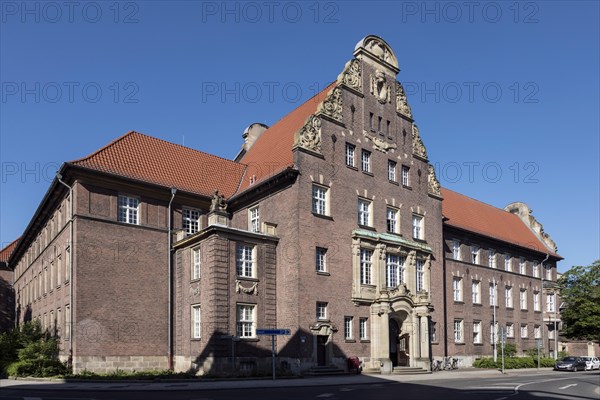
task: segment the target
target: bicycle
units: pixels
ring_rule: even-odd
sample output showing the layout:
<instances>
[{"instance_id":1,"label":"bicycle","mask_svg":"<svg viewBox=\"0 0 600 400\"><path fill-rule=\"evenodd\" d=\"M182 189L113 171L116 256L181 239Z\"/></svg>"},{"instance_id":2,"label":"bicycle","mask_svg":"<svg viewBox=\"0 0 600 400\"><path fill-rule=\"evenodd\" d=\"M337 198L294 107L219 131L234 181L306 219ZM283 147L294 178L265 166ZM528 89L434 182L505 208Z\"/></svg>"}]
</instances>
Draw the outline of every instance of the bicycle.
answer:
<instances>
[{"instance_id":1,"label":"bicycle","mask_svg":"<svg viewBox=\"0 0 600 400\"><path fill-rule=\"evenodd\" d=\"M459 359L457 358L444 357L443 365L442 369L445 370L452 370L460 368L458 366Z\"/></svg>"},{"instance_id":2,"label":"bicycle","mask_svg":"<svg viewBox=\"0 0 600 400\"><path fill-rule=\"evenodd\" d=\"M440 360L434 360L433 359L431 368L432 372L435 372L442 371L442 361Z\"/></svg>"}]
</instances>

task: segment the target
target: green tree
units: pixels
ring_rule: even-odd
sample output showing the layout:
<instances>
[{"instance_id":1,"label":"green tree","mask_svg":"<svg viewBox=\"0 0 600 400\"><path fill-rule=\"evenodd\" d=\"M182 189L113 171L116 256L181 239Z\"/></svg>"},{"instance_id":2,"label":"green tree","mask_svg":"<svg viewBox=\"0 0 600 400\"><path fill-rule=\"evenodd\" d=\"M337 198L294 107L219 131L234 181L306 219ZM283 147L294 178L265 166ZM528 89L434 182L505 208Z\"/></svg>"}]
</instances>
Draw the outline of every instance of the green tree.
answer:
<instances>
[{"instance_id":1,"label":"green tree","mask_svg":"<svg viewBox=\"0 0 600 400\"><path fill-rule=\"evenodd\" d=\"M600 340L600 259L588 266L575 266L565 273L558 282L560 288L562 301L564 302L564 308L561 312L561 317L564 323L562 334L571 339Z\"/></svg>"}]
</instances>

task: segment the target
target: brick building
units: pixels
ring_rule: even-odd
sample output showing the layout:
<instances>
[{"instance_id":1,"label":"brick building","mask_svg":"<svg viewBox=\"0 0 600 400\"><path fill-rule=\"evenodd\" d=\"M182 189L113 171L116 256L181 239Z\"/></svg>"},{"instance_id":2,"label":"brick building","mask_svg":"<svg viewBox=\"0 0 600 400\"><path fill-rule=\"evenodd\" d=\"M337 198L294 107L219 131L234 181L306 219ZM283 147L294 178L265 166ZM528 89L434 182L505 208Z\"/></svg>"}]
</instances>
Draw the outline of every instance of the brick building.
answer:
<instances>
[{"instance_id":1,"label":"brick building","mask_svg":"<svg viewBox=\"0 0 600 400\"><path fill-rule=\"evenodd\" d=\"M389 373L395 366L429 368L431 358L459 356L463 363L492 352L490 324L511 327L520 352L534 346L533 339L544 331L545 284L556 280L557 249L523 203L513 203L504 211L440 187L401 84L395 79L400 69L392 49L380 38L368 35L355 46L354 55L334 82L272 126L253 124L243 133L244 144L235 160L228 160L131 131L86 158L64 163L7 262L14 273L16 322L36 318L61 337L61 356L72 359L75 370L169 368L210 372L265 369L270 361L270 337L256 336L256 328L289 328L292 335L277 337L279 363L296 371L331 364L343 367L348 356L359 356L367 369ZM498 287L496 314L487 299L490 281Z\"/></svg>"}]
</instances>

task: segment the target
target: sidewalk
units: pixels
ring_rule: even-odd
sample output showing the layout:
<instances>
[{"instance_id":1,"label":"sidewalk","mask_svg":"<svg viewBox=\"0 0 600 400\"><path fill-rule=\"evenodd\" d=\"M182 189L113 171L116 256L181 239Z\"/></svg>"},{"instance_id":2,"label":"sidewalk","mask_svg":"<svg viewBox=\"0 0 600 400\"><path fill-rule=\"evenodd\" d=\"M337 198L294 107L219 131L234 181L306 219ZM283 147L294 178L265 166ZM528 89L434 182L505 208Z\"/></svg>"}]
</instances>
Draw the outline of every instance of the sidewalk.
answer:
<instances>
[{"instance_id":1,"label":"sidewalk","mask_svg":"<svg viewBox=\"0 0 600 400\"><path fill-rule=\"evenodd\" d=\"M497 370L477 369L463 369L465 370L443 371L431 374L415 375L351 375L297 378L281 378L274 381L269 379L211 380L168 380L156 382L148 381L127 381L123 380L107 381L67 381L60 379L53 380L49 379L0 379L0 388L16 390L58 390L81 391L154 391L243 389L322 386L367 384L397 382L411 382L431 380L473 378L479 377L483 378L502 377L501 372ZM550 372L552 368L541 368L540 370L534 369L507 370L505 375L533 375Z\"/></svg>"}]
</instances>

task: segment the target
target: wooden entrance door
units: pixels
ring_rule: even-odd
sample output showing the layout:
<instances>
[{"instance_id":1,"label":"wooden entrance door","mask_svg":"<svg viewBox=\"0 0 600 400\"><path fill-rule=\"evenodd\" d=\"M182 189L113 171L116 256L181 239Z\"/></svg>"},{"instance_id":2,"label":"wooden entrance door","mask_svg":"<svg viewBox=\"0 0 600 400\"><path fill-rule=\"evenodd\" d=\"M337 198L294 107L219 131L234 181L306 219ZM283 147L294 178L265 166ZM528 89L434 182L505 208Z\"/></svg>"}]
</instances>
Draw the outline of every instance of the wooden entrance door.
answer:
<instances>
[{"instance_id":1,"label":"wooden entrance door","mask_svg":"<svg viewBox=\"0 0 600 400\"><path fill-rule=\"evenodd\" d=\"M326 335L318 335L317 338L317 362L318 366L323 366L327 365L327 344L328 336Z\"/></svg>"}]
</instances>

